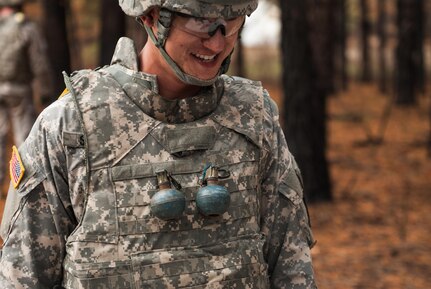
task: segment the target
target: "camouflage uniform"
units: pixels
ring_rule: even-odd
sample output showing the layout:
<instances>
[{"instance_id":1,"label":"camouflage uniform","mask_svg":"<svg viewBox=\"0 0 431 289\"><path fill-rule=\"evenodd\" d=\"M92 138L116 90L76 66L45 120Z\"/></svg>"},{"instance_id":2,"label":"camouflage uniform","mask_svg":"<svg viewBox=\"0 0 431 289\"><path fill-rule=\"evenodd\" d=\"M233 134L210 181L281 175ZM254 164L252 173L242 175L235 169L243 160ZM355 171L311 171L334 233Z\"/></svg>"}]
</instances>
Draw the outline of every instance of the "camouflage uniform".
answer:
<instances>
[{"instance_id":1,"label":"camouflage uniform","mask_svg":"<svg viewBox=\"0 0 431 289\"><path fill-rule=\"evenodd\" d=\"M59 284L67 288L315 288L310 252L313 242L297 166L287 147L278 119L277 107L258 82L221 75L213 86L204 88L199 95L179 100L165 100L158 94L156 77L138 71L135 49L131 39L122 38L119 42L111 65L100 69L80 71L65 79L69 92L44 111L39 117L29 137L19 150L26 170L24 178L16 189L9 190L7 209L2 225L2 235L5 240L0 265L0 283L5 288L51 288ZM231 176L219 182L230 192L231 204L227 212L218 216L205 217L197 211L195 199L202 170L207 163L212 163L229 172ZM155 172L164 168L179 182L186 197L186 209L181 219L164 221L154 216L148 206L157 189Z\"/></svg>"},{"instance_id":2,"label":"camouflage uniform","mask_svg":"<svg viewBox=\"0 0 431 289\"><path fill-rule=\"evenodd\" d=\"M35 24L27 20L22 13L18 12L8 16L0 17L0 127L0 185L5 179L7 136L10 124L13 128L14 140L15 144L19 145L25 140L36 118L36 114L33 100L32 81L35 77L39 81L40 94L43 99L48 98L51 91L52 87L49 77L46 54L46 46Z\"/></svg>"}]
</instances>

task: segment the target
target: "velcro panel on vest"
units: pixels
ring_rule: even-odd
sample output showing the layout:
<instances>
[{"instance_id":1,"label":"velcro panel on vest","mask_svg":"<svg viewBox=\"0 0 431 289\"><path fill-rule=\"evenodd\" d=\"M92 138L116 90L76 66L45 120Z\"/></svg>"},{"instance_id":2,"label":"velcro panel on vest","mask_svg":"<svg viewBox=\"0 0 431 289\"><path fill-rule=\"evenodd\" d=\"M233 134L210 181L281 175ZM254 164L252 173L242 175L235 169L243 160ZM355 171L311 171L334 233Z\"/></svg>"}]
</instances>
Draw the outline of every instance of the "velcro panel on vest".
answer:
<instances>
[{"instance_id":1,"label":"velcro panel on vest","mask_svg":"<svg viewBox=\"0 0 431 289\"><path fill-rule=\"evenodd\" d=\"M183 129L179 128L170 128L164 127L159 134L152 134L162 145L170 154L175 154L179 152L201 150L206 150L211 149L214 144L215 140L215 134L216 132L214 127L196 127L191 130L187 128Z\"/></svg>"}]
</instances>

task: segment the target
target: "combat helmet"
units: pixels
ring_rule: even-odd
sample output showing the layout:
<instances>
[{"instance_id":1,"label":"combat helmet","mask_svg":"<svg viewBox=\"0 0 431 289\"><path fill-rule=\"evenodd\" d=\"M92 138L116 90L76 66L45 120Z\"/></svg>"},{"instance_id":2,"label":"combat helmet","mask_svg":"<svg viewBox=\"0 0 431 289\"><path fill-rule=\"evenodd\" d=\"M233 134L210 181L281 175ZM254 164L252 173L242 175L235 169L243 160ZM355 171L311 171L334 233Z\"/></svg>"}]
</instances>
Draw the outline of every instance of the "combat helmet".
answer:
<instances>
[{"instance_id":1,"label":"combat helmet","mask_svg":"<svg viewBox=\"0 0 431 289\"><path fill-rule=\"evenodd\" d=\"M158 48L164 58L180 80L188 84L203 86L210 85L215 82L217 77L228 70L231 54L225 59L221 67L217 76L212 79L204 80L190 75L183 72L167 53L164 47L170 28L174 13L179 13L201 18L216 18L231 19L242 16L250 16L256 9L258 5L258 0L189 0L187 1L181 0L119 0L119 4L123 11L129 16L138 17L147 14L152 8L160 8L160 17L157 26L157 37L151 29L144 25L149 37Z\"/></svg>"},{"instance_id":2,"label":"combat helmet","mask_svg":"<svg viewBox=\"0 0 431 289\"><path fill-rule=\"evenodd\" d=\"M185 14L197 17L205 17L209 18L214 17L222 17L228 19L244 15L249 15L257 8L258 2L257 0L190 0L186 1L182 0L143 0L139 1L131 0L119 0L120 6L127 15L136 17L139 16L144 15L150 10L155 7L164 8L168 10Z\"/></svg>"},{"instance_id":3,"label":"combat helmet","mask_svg":"<svg viewBox=\"0 0 431 289\"><path fill-rule=\"evenodd\" d=\"M24 0L0 0L0 6L11 6L22 5L24 2Z\"/></svg>"}]
</instances>

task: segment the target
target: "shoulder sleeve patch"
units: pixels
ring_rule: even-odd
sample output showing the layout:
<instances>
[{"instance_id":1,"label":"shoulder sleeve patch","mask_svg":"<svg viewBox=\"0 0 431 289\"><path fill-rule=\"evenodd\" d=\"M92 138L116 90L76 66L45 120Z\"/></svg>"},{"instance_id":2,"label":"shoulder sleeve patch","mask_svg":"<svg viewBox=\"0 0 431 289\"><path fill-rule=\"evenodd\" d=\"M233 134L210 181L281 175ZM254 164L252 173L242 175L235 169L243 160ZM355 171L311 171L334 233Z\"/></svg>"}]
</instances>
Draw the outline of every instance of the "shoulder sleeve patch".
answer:
<instances>
[{"instance_id":1,"label":"shoulder sleeve patch","mask_svg":"<svg viewBox=\"0 0 431 289\"><path fill-rule=\"evenodd\" d=\"M59 99L60 99L64 96L69 93L69 91L66 87L63 92L62 92L58 98Z\"/></svg>"},{"instance_id":2,"label":"shoulder sleeve patch","mask_svg":"<svg viewBox=\"0 0 431 289\"><path fill-rule=\"evenodd\" d=\"M15 145L14 147L13 145L12 152L12 156L10 162L9 171L10 169L10 175L11 181L15 189L16 188L17 188L20 182L24 175L25 169L20 156L18 150Z\"/></svg>"}]
</instances>

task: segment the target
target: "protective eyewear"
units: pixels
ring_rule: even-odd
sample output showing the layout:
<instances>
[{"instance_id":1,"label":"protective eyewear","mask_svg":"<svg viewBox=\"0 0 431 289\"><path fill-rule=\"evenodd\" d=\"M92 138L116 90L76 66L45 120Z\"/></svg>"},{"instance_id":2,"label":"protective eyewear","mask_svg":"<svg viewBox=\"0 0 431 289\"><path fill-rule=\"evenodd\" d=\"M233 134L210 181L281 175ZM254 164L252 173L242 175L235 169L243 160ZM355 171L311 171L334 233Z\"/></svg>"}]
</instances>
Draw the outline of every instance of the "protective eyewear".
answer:
<instances>
[{"instance_id":1,"label":"protective eyewear","mask_svg":"<svg viewBox=\"0 0 431 289\"><path fill-rule=\"evenodd\" d=\"M185 32L201 38L208 39L215 35L219 29L224 37L229 37L233 35L239 31L242 27L245 21L245 16L241 16L233 19L213 18L200 18L191 16L186 14L176 13L175 18L172 25L177 28Z\"/></svg>"}]
</instances>

